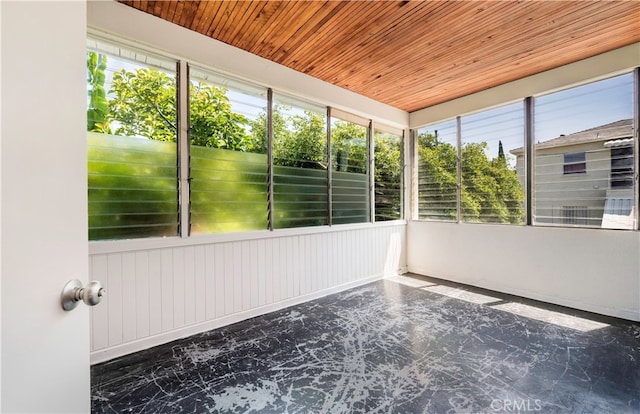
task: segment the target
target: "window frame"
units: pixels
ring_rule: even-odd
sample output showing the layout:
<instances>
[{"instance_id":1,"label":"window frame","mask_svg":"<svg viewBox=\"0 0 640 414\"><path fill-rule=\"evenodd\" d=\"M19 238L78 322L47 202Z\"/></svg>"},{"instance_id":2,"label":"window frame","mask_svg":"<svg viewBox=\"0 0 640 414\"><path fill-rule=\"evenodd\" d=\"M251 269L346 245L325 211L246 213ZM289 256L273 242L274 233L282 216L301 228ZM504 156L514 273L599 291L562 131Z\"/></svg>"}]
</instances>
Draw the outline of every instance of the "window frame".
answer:
<instances>
[{"instance_id":1,"label":"window frame","mask_svg":"<svg viewBox=\"0 0 640 414\"><path fill-rule=\"evenodd\" d=\"M580 152L564 153L563 156L563 175L587 174L587 163L586 154L585 150Z\"/></svg>"},{"instance_id":2,"label":"window frame","mask_svg":"<svg viewBox=\"0 0 640 414\"><path fill-rule=\"evenodd\" d=\"M207 65L169 53L149 48L132 41L90 30L87 36L87 41L105 42L115 46L138 51L142 54L175 61L176 87L176 105L177 131L176 141L177 191L177 234L163 237L148 236L132 237L128 235L120 238L90 240L94 245L106 242L129 242L134 244L147 243L151 245L156 241L168 239L182 240L209 238L233 239L246 237L250 234L257 237L264 230L253 230L249 232L227 232L223 233L191 234L191 157L189 145L189 104L190 66L194 67L220 77L243 83L250 83L268 91L269 95L275 92L263 84L252 82L218 70ZM374 160L369 154L373 153L372 138L373 140L372 119L356 115L313 100L309 100L292 93L276 91L279 96L286 96L296 100L305 101L312 105L325 108L327 116L327 156L330 161L331 151L330 140L331 114L347 121L363 124L366 128L366 152L367 156L366 169L367 180L373 179L372 169ZM328 230L334 224L330 203L328 207L328 224L308 227L274 228L272 224L273 202L273 179L271 178L267 192L269 196L268 210L269 214L269 227L265 230L269 233L274 232L291 232L304 234L309 231L315 232ZM340 224L340 226L360 226L375 222L374 209L368 207L367 219L363 222ZM374 187L372 183L367 185L367 205L373 205L374 195ZM330 168L327 167L329 179L326 190L330 201L332 197L332 192ZM268 167L272 175L273 161L269 160ZM272 131L269 131L269 146L273 141ZM273 103L270 99L267 110L271 112ZM404 166L404 157L400 162ZM268 121L271 123L271 114Z\"/></svg>"},{"instance_id":3,"label":"window frame","mask_svg":"<svg viewBox=\"0 0 640 414\"><path fill-rule=\"evenodd\" d=\"M535 190L536 186L535 171L535 137L533 120L535 116L534 103L537 97L547 95L554 92L566 90L630 74L633 78L633 111L632 118L633 132L632 141L629 146L633 148L632 159L633 170L629 172L629 168L621 168L620 174L625 176L625 184L617 187L623 189L633 189L634 223L633 228L624 228L625 231L639 231L640 204L639 159L638 150L640 146L638 130L640 129L640 66L633 69L622 70L601 77L570 85L547 92L522 97L525 124L524 129L524 135L525 141L522 149L524 162L523 171L525 220L524 225L541 227L564 227L557 224L537 222L534 214L536 197ZM419 164L418 145L419 131L424 128L442 123L454 118L450 116L419 126L412 126L412 133L410 142L412 154L412 187L411 216L413 220L424 221L443 221L420 217L418 176ZM588 174L589 150L585 150L584 155L584 160L566 160L563 153L563 166L562 175L573 175ZM458 117L509 104L505 102L457 116ZM566 227L583 227L591 229L606 229L590 225L571 225ZM605 228L611 230L619 230L618 228ZM616 168L611 167L612 174ZM571 172L570 168L577 168ZM462 182L458 180L458 187ZM609 178L609 187L612 188ZM632 185L627 185L630 180Z\"/></svg>"}]
</instances>

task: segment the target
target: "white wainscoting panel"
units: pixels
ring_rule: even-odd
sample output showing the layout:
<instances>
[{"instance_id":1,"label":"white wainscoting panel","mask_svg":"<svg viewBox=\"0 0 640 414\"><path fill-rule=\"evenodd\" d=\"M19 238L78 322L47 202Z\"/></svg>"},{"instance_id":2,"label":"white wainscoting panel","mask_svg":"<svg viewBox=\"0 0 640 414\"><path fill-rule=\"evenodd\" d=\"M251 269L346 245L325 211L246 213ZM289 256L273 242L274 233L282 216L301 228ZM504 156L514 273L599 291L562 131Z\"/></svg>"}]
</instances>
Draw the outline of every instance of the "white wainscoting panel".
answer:
<instances>
[{"instance_id":1,"label":"white wainscoting panel","mask_svg":"<svg viewBox=\"0 0 640 414\"><path fill-rule=\"evenodd\" d=\"M401 272L406 266L404 243L406 225L402 223L370 225L342 230L331 229L295 234L264 236L253 239L198 243L190 239L183 246L179 238L173 246L146 249L136 248L94 253L90 255L91 280L101 280L105 285L107 294L99 305L91 309L91 361L96 363L196 333L222 326L319 297Z\"/></svg>"}]
</instances>

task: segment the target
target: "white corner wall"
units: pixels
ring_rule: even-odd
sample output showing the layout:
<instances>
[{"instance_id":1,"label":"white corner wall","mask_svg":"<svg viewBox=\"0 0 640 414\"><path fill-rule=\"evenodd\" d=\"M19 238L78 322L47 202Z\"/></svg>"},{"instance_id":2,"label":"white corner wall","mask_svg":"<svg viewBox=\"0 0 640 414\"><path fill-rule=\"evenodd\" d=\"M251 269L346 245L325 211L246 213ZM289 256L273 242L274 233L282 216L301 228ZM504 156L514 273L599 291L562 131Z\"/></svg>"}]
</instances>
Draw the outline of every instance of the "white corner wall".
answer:
<instances>
[{"instance_id":1,"label":"white corner wall","mask_svg":"<svg viewBox=\"0 0 640 414\"><path fill-rule=\"evenodd\" d=\"M636 232L593 229L580 229L500 225L462 224L410 221L407 230L407 242L408 270L412 272L593 312L632 320L640 321L640 233Z\"/></svg>"},{"instance_id":2,"label":"white corner wall","mask_svg":"<svg viewBox=\"0 0 640 414\"><path fill-rule=\"evenodd\" d=\"M640 232L593 229L558 228L410 221L407 227L407 262L409 271L426 275L626 319L640 321ZM640 65L640 43L631 45L565 66L410 114L411 128L510 102L575 84L598 79L631 70Z\"/></svg>"},{"instance_id":3,"label":"white corner wall","mask_svg":"<svg viewBox=\"0 0 640 414\"><path fill-rule=\"evenodd\" d=\"M90 243L90 278L105 283L107 294L100 305L92 308L91 339L91 362L95 363L316 298L404 271L406 264L405 241L406 221L393 222L192 237ZM89 1L87 5L87 22L91 33L122 40L195 63L305 99L330 106L392 126L404 129L409 124L407 113L310 77L113 1Z\"/></svg>"}]
</instances>

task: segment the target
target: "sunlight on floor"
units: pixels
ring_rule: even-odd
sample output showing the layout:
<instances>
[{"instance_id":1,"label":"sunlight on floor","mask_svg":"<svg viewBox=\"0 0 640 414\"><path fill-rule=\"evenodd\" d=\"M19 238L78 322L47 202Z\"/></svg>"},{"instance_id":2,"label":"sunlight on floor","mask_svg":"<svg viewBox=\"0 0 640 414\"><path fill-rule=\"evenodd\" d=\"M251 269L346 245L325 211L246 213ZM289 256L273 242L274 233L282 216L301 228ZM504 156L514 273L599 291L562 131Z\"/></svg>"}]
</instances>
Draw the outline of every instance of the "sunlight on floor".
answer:
<instances>
[{"instance_id":1,"label":"sunlight on floor","mask_svg":"<svg viewBox=\"0 0 640 414\"><path fill-rule=\"evenodd\" d=\"M463 300L471 303L480 304L488 304L501 301L501 299L486 295L476 293L462 289L443 285L434 285L432 286L423 287L420 289L427 291L457 299Z\"/></svg>"},{"instance_id":2,"label":"sunlight on floor","mask_svg":"<svg viewBox=\"0 0 640 414\"><path fill-rule=\"evenodd\" d=\"M518 315L563 327L585 332L603 328L610 325L604 323L578 317L566 314L519 303L509 302L491 306L496 309Z\"/></svg>"},{"instance_id":3,"label":"sunlight on floor","mask_svg":"<svg viewBox=\"0 0 640 414\"><path fill-rule=\"evenodd\" d=\"M385 279L406 286L420 289L425 291L476 304L489 306L495 309L506 312L566 328L573 329L582 332L587 332L609 326L608 324L563 313L549 310L535 306L512 302L506 302L500 298L474 292L461 288L437 284L432 282L413 277L398 275Z\"/></svg>"},{"instance_id":4,"label":"sunlight on floor","mask_svg":"<svg viewBox=\"0 0 640 414\"><path fill-rule=\"evenodd\" d=\"M413 277L409 277L401 275L397 275L384 279L390 281L410 287L416 288L420 288L430 286L435 286L437 284L423 280Z\"/></svg>"}]
</instances>

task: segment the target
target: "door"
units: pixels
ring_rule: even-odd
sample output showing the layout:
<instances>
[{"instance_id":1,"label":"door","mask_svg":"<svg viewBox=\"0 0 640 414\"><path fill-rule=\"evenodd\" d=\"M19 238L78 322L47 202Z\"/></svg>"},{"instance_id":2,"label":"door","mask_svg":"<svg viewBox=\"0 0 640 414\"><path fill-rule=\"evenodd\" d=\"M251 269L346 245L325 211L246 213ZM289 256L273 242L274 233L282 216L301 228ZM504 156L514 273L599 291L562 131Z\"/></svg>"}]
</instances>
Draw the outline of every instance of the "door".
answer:
<instances>
[{"instance_id":1,"label":"door","mask_svg":"<svg viewBox=\"0 0 640 414\"><path fill-rule=\"evenodd\" d=\"M60 292L69 279L78 278L86 285L88 269L86 163L86 93L85 84L86 2L4 2L0 2L1 35L1 142L0 153L1 309L1 377L0 412L89 412L90 402L89 349L89 308L82 303L72 312L63 311L60 304Z\"/></svg>"}]
</instances>

